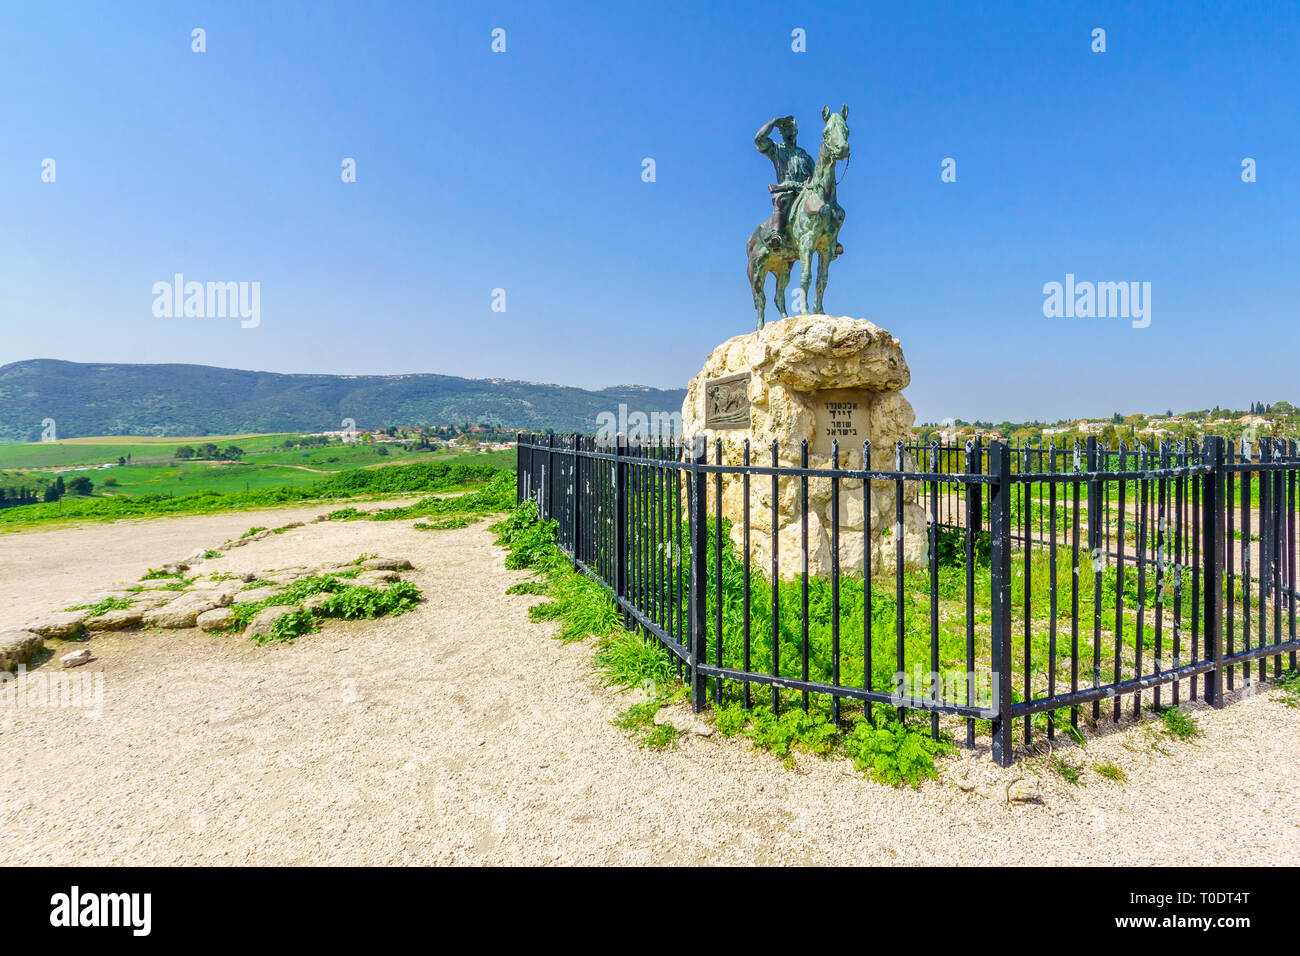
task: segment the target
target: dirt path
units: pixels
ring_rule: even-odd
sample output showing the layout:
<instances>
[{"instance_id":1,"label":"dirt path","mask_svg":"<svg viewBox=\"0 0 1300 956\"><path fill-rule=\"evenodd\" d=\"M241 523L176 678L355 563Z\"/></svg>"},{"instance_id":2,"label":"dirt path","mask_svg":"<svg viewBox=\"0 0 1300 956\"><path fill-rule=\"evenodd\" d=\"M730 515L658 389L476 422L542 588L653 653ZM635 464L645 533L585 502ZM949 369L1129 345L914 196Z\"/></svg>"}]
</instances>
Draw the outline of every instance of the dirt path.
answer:
<instances>
[{"instance_id":1,"label":"dirt path","mask_svg":"<svg viewBox=\"0 0 1300 956\"><path fill-rule=\"evenodd\" d=\"M1042 805L1015 805L945 783L900 792L865 781L843 762L803 757L792 771L736 739L687 737L676 751L642 751L609 722L627 702L598 685L589 666L590 646L555 643L552 623L530 623L525 609L538 598L506 597L505 588L525 575L506 570L482 523L458 531L418 532L410 522L316 523L236 549L224 560L232 571L380 553L410 557L427 603L398 619L327 625L293 645L258 649L240 638L189 631L127 634L93 640L94 661L74 673L103 675L102 716L67 708L0 706L0 864L327 863L1073 863L1296 863L1300 856L1300 714L1261 694L1218 712L1197 711L1206 734L1195 743L1166 743L1167 756L1154 752L1139 732L1113 734L1088 745L1086 760L1114 759L1130 776L1126 787L1092 776L1078 788L1046 773ZM132 523L127 531L101 525L0 537L0 587L6 609L60 606L60 601L248 528L300 519L279 511ZM985 787L1032 771L996 772L982 753L969 759Z\"/></svg>"}]
</instances>

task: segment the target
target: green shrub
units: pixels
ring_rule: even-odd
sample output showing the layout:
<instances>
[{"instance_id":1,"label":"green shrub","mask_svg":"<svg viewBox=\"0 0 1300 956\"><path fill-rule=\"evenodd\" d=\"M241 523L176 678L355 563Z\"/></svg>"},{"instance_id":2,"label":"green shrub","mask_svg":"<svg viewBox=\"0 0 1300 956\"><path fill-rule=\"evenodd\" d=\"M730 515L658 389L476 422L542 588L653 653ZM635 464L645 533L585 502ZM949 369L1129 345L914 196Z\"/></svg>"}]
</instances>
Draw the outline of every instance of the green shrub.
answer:
<instances>
[{"instance_id":1,"label":"green shrub","mask_svg":"<svg viewBox=\"0 0 1300 956\"><path fill-rule=\"evenodd\" d=\"M911 731L898 721L887 719L882 708L876 711L873 722L858 721L846 741L846 749L858 770L878 781L893 786L907 785L917 787L923 779L937 779L935 757L952 750L951 746L931 738L928 734Z\"/></svg>"},{"instance_id":2,"label":"green shrub","mask_svg":"<svg viewBox=\"0 0 1300 956\"><path fill-rule=\"evenodd\" d=\"M1178 707L1169 707L1159 712L1166 731L1170 736L1180 740L1188 740L1198 736L1202 733L1196 718L1186 710Z\"/></svg>"},{"instance_id":3,"label":"green shrub","mask_svg":"<svg viewBox=\"0 0 1300 956\"><path fill-rule=\"evenodd\" d=\"M273 643L285 643L294 641L299 636L317 631L318 627L313 616L309 611L300 609L286 612L274 621L269 635L251 636L252 643L262 646Z\"/></svg>"},{"instance_id":4,"label":"green shrub","mask_svg":"<svg viewBox=\"0 0 1300 956\"><path fill-rule=\"evenodd\" d=\"M182 577L182 572L167 572L163 570L150 568L146 573L139 578L140 581L155 580L167 578L174 578L178 579Z\"/></svg>"},{"instance_id":5,"label":"green shrub","mask_svg":"<svg viewBox=\"0 0 1300 956\"><path fill-rule=\"evenodd\" d=\"M415 608L418 604L422 592L411 582L397 581L389 584L381 589L350 585L335 593L321 606L323 615L348 619L371 618L385 614L398 615Z\"/></svg>"},{"instance_id":6,"label":"green shrub","mask_svg":"<svg viewBox=\"0 0 1300 956\"><path fill-rule=\"evenodd\" d=\"M1282 692L1279 699L1285 706L1294 707L1300 707L1300 667L1290 671L1277 682Z\"/></svg>"},{"instance_id":7,"label":"green shrub","mask_svg":"<svg viewBox=\"0 0 1300 956\"><path fill-rule=\"evenodd\" d=\"M129 599L123 599L108 597L94 604L73 606L65 609L69 611L86 610L90 611L90 616L95 617L101 616L111 610L125 609L130 608L133 602Z\"/></svg>"},{"instance_id":8,"label":"green shrub","mask_svg":"<svg viewBox=\"0 0 1300 956\"><path fill-rule=\"evenodd\" d=\"M544 581L531 580L520 582L507 588L506 594L511 595L533 595L538 596L547 594L549 590L549 585Z\"/></svg>"}]
</instances>

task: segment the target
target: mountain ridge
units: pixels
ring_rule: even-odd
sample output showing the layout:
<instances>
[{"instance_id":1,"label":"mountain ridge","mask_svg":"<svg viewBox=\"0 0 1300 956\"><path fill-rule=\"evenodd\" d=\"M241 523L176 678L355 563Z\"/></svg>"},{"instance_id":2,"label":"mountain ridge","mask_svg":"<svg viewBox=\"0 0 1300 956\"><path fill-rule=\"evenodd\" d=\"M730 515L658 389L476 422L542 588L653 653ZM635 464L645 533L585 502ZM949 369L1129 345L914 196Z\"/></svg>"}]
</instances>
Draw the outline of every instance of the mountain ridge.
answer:
<instances>
[{"instance_id":1,"label":"mountain ridge","mask_svg":"<svg viewBox=\"0 0 1300 956\"><path fill-rule=\"evenodd\" d=\"M52 418L59 438L101 435L201 435L334 430L348 417L361 429L398 425L448 425L475 423L522 430L593 431L597 414L616 411L620 401L641 412L679 412L686 390L621 384L597 390L503 378L475 379L431 373L368 375L268 372L183 363L81 363L55 359L30 359L0 365L0 441L39 441L45 419Z\"/></svg>"}]
</instances>

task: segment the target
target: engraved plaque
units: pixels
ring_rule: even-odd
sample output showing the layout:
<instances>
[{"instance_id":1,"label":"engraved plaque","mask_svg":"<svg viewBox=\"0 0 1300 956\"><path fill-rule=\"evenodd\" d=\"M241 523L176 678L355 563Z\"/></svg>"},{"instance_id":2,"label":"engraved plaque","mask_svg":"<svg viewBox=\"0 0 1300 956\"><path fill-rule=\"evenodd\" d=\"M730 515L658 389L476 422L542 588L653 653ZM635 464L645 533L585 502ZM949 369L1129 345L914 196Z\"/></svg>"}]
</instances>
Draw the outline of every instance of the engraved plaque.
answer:
<instances>
[{"instance_id":1,"label":"engraved plaque","mask_svg":"<svg viewBox=\"0 0 1300 956\"><path fill-rule=\"evenodd\" d=\"M867 432L872 394L866 390L854 389L837 389L818 392L811 396L816 418L816 432L812 446L813 452L825 456L831 455L832 440L838 439L842 455L853 448L860 451L862 442L870 437Z\"/></svg>"},{"instance_id":2,"label":"engraved plaque","mask_svg":"<svg viewBox=\"0 0 1300 956\"><path fill-rule=\"evenodd\" d=\"M747 428L750 424L750 405L747 394L751 376L748 371L706 381L705 388L705 428Z\"/></svg>"}]
</instances>

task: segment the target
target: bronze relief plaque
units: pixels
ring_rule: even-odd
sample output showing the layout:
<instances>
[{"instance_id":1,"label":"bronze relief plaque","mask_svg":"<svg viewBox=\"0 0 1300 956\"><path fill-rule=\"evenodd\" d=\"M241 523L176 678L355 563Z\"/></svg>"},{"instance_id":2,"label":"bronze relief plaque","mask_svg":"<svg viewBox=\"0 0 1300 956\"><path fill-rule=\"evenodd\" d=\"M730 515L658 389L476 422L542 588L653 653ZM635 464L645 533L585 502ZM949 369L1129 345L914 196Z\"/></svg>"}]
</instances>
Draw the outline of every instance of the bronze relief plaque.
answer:
<instances>
[{"instance_id":1,"label":"bronze relief plaque","mask_svg":"<svg viewBox=\"0 0 1300 956\"><path fill-rule=\"evenodd\" d=\"M747 392L752 375L748 372L741 372L715 379L707 380L705 384L705 428L747 428L750 424L750 405Z\"/></svg>"}]
</instances>

